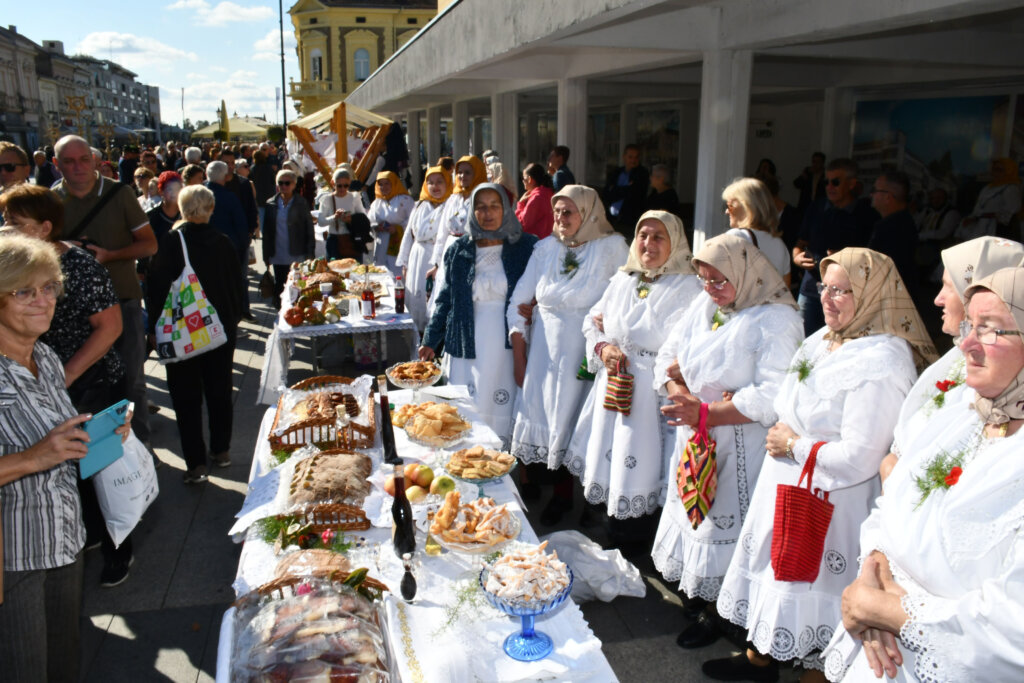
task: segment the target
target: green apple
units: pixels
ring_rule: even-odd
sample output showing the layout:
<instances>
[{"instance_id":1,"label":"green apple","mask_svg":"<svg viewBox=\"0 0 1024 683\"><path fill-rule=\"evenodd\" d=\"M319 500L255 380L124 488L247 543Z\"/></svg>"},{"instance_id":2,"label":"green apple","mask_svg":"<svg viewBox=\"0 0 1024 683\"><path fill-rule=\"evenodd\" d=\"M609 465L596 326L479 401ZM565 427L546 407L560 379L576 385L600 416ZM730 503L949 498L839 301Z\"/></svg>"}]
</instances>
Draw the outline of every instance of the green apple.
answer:
<instances>
[{"instance_id":1,"label":"green apple","mask_svg":"<svg viewBox=\"0 0 1024 683\"><path fill-rule=\"evenodd\" d=\"M406 495L410 503L417 503L423 501L428 494L427 490L422 487L417 485L413 485L406 490Z\"/></svg>"},{"instance_id":2,"label":"green apple","mask_svg":"<svg viewBox=\"0 0 1024 683\"><path fill-rule=\"evenodd\" d=\"M433 479L430 485L430 493L444 497L449 491L455 490L455 482L450 476L443 475Z\"/></svg>"}]
</instances>

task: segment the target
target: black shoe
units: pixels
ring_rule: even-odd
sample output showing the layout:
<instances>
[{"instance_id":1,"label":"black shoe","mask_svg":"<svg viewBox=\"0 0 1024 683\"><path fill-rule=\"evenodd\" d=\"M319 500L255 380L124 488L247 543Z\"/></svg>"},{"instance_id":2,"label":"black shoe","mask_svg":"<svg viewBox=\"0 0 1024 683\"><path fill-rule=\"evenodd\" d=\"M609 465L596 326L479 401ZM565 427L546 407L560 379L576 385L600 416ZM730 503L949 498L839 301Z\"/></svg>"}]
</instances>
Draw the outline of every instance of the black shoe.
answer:
<instances>
[{"instance_id":1,"label":"black shoe","mask_svg":"<svg viewBox=\"0 0 1024 683\"><path fill-rule=\"evenodd\" d=\"M129 576L129 569L134 561L134 557L130 556L127 561L114 561L104 565L100 578L100 583L101 587L110 588L122 584Z\"/></svg>"},{"instance_id":2,"label":"black shoe","mask_svg":"<svg viewBox=\"0 0 1024 683\"><path fill-rule=\"evenodd\" d=\"M200 465L186 471L183 477L184 484L193 484L206 482L208 479L208 473L206 465Z\"/></svg>"},{"instance_id":3,"label":"black shoe","mask_svg":"<svg viewBox=\"0 0 1024 683\"><path fill-rule=\"evenodd\" d=\"M88 551L93 550L100 547L102 543L101 539L95 538L91 538L87 537L85 545L83 550Z\"/></svg>"},{"instance_id":4,"label":"black shoe","mask_svg":"<svg viewBox=\"0 0 1024 683\"><path fill-rule=\"evenodd\" d=\"M694 622L680 633L676 640L677 645L684 649L695 649L704 647L717 641L719 637L718 631L711 619L705 614L701 614Z\"/></svg>"},{"instance_id":5,"label":"black shoe","mask_svg":"<svg viewBox=\"0 0 1024 683\"><path fill-rule=\"evenodd\" d=\"M707 661L702 664L702 672L711 679L722 681L752 681L756 683L775 683L778 679L778 664L773 660L767 666L758 666L751 663L747 657L744 651L732 657Z\"/></svg>"},{"instance_id":6,"label":"black shoe","mask_svg":"<svg viewBox=\"0 0 1024 683\"><path fill-rule=\"evenodd\" d=\"M541 513L540 522L546 526L553 526L559 523L566 512L571 511L573 501L558 497L553 497Z\"/></svg>"}]
</instances>

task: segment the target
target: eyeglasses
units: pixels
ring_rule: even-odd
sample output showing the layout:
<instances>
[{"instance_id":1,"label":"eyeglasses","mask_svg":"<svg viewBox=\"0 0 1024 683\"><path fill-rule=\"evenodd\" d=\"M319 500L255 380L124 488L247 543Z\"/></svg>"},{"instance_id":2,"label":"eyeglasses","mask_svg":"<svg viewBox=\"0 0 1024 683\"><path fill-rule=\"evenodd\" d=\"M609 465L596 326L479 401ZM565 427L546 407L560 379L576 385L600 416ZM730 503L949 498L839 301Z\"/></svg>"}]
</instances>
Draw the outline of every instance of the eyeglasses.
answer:
<instances>
[{"instance_id":1,"label":"eyeglasses","mask_svg":"<svg viewBox=\"0 0 1024 683\"><path fill-rule=\"evenodd\" d=\"M63 294L64 288L63 283L58 280L54 280L45 284L40 287L28 287L8 292L18 304L28 304L34 301L38 292L42 292L44 298L50 301L54 301Z\"/></svg>"},{"instance_id":2,"label":"eyeglasses","mask_svg":"<svg viewBox=\"0 0 1024 683\"><path fill-rule=\"evenodd\" d=\"M965 320L960 323L959 330L961 340L965 339L970 334L972 330L975 331L979 342L984 345L991 345L995 344L998 337L1011 335L1024 336L1021 331L1015 330L1005 330L993 328L987 325L983 325L973 326L969 321Z\"/></svg>"},{"instance_id":3,"label":"eyeglasses","mask_svg":"<svg viewBox=\"0 0 1024 683\"><path fill-rule=\"evenodd\" d=\"M838 287L824 284L819 282L816 286L819 296L825 293L830 300L835 300L854 291L851 289L842 289Z\"/></svg>"},{"instance_id":4,"label":"eyeglasses","mask_svg":"<svg viewBox=\"0 0 1024 683\"><path fill-rule=\"evenodd\" d=\"M336 183L336 187L339 188L343 189L347 189L350 187L350 183L342 183L338 182L340 183Z\"/></svg>"},{"instance_id":5,"label":"eyeglasses","mask_svg":"<svg viewBox=\"0 0 1024 683\"><path fill-rule=\"evenodd\" d=\"M279 186L290 186L294 183L292 181L282 180L283 181L278 181L277 184Z\"/></svg>"},{"instance_id":6,"label":"eyeglasses","mask_svg":"<svg viewBox=\"0 0 1024 683\"><path fill-rule=\"evenodd\" d=\"M833 187L837 187L842 183L844 179L836 177L837 178L832 178L827 180L827 183L833 186Z\"/></svg>"},{"instance_id":7,"label":"eyeglasses","mask_svg":"<svg viewBox=\"0 0 1024 683\"><path fill-rule=\"evenodd\" d=\"M728 279L716 280L707 279L699 275L698 274L697 278L702 288L705 288L709 286L716 291L720 291L729 283Z\"/></svg>"},{"instance_id":8,"label":"eyeglasses","mask_svg":"<svg viewBox=\"0 0 1024 683\"><path fill-rule=\"evenodd\" d=\"M20 163L5 163L0 165L0 169L4 172L11 173L15 171L19 167L28 166L28 164Z\"/></svg>"}]
</instances>

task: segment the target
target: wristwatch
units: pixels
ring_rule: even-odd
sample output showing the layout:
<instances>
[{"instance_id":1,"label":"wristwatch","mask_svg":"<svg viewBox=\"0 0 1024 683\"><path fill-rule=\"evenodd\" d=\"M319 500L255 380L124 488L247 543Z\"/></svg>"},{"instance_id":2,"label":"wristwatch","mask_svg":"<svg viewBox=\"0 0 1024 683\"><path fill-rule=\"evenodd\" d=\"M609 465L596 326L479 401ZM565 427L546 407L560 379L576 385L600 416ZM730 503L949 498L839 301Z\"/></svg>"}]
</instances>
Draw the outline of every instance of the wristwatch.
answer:
<instances>
[{"instance_id":1,"label":"wristwatch","mask_svg":"<svg viewBox=\"0 0 1024 683\"><path fill-rule=\"evenodd\" d=\"M795 461L795 455L793 451L792 447L794 443L799 437L794 436L787 439L786 443L786 447L785 454L788 458Z\"/></svg>"}]
</instances>

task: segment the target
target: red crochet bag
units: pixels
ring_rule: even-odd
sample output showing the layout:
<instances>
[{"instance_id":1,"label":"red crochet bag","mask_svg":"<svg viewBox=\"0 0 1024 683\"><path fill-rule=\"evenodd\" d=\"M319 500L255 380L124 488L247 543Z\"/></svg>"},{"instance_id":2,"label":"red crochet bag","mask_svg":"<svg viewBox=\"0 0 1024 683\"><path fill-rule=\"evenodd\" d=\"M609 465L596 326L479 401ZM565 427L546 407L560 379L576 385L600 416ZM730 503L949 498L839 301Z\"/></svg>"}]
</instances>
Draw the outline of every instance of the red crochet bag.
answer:
<instances>
[{"instance_id":1,"label":"red crochet bag","mask_svg":"<svg viewBox=\"0 0 1024 683\"><path fill-rule=\"evenodd\" d=\"M790 582L814 582L819 573L825 540L834 508L829 501L829 492L812 489L812 478L818 451L827 442L818 442L813 445L797 485L778 484L777 489L771 548L771 563L776 580ZM807 480L806 488L802 485L805 476Z\"/></svg>"}]
</instances>

